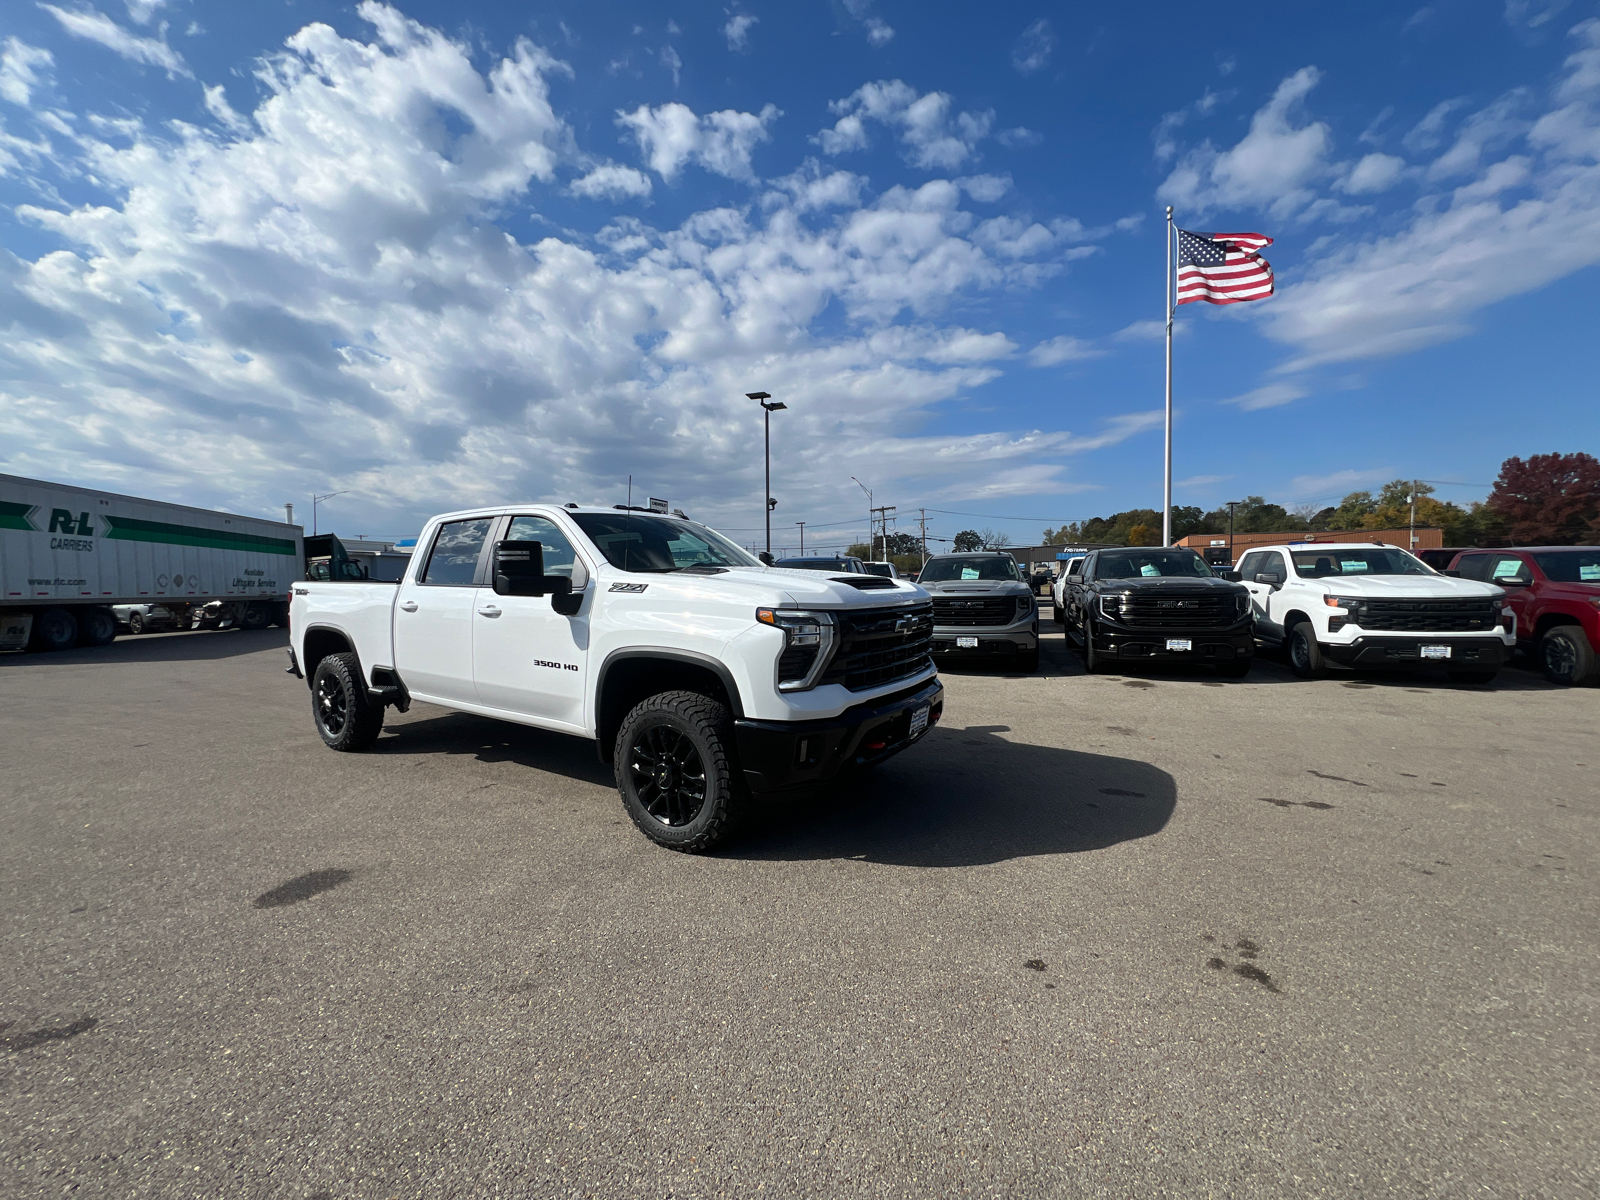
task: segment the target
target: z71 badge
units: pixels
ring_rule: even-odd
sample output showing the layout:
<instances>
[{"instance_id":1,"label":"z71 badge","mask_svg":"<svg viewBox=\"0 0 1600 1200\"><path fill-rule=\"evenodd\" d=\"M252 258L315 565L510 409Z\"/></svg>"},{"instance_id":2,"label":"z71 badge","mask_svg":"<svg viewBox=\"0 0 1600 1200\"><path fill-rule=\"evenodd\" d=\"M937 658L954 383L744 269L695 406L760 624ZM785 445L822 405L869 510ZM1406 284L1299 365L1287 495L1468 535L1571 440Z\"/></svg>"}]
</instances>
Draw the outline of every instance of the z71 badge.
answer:
<instances>
[{"instance_id":1,"label":"z71 badge","mask_svg":"<svg viewBox=\"0 0 1600 1200\"><path fill-rule=\"evenodd\" d=\"M615 593L625 593L636 594L645 592L649 585L645 583L637 583L619 582L611 584L609 591Z\"/></svg>"}]
</instances>

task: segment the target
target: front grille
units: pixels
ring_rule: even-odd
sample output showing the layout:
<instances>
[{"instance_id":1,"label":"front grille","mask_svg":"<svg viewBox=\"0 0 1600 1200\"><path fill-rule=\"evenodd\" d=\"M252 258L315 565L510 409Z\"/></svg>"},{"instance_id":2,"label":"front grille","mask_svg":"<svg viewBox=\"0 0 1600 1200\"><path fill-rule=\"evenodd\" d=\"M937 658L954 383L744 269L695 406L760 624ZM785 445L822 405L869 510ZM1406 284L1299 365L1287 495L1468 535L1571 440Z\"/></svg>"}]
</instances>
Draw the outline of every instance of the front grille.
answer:
<instances>
[{"instance_id":1,"label":"front grille","mask_svg":"<svg viewBox=\"0 0 1600 1200\"><path fill-rule=\"evenodd\" d=\"M941 627L969 627L1010 625L1018 616L1017 597L1011 596L994 597L952 598L934 598L932 607L934 623Z\"/></svg>"},{"instance_id":2,"label":"front grille","mask_svg":"<svg viewBox=\"0 0 1600 1200\"><path fill-rule=\"evenodd\" d=\"M780 681L800 681L805 679L815 660L819 648L814 645L788 647L780 657L778 665L778 677Z\"/></svg>"},{"instance_id":3,"label":"front grille","mask_svg":"<svg viewBox=\"0 0 1600 1200\"><path fill-rule=\"evenodd\" d=\"M1159 595L1134 595L1122 598L1120 624L1138 628L1163 629L1196 629L1226 627L1236 623L1242 618L1235 593L1177 594L1163 593Z\"/></svg>"},{"instance_id":4,"label":"front grille","mask_svg":"<svg viewBox=\"0 0 1600 1200\"><path fill-rule=\"evenodd\" d=\"M929 665L933 624L932 604L923 603L892 608L836 612L838 642L832 659L819 682L841 684L851 691L866 690L917 674Z\"/></svg>"},{"instance_id":5,"label":"front grille","mask_svg":"<svg viewBox=\"0 0 1600 1200\"><path fill-rule=\"evenodd\" d=\"M1498 608L1493 600L1385 600L1364 600L1350 619L1364 630L1399 632L1482 632L1492 630L1498 622Z\"/></svg>"}]
</instances>

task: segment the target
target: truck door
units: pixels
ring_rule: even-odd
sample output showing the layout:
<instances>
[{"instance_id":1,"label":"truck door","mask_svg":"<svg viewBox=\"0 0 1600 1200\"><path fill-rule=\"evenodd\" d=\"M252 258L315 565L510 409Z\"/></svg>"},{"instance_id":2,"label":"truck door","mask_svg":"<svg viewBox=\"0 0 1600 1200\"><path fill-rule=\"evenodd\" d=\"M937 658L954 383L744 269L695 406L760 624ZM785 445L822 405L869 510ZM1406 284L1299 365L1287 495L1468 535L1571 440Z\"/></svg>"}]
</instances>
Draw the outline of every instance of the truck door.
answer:
<instances>
[{"instance_id":1,"label":"truck door","mask_svg":"<svg viewBox=\"0 0 1600 1200\"><path fill-rule=\"evenodd\" d=\"M473 651L474 671L479 702L493 708L581 727L588 665L589 604L570 617L554 610L551 597L497 595L486 576L475 601ZM512 516L495 536L495 540L534 540L542 544L545 574L571 577L575 593L583 590L589 574L565 533L551 520L537 515Z\"/></svg>"},{"instance_id":2,"label":"truck door","mask_svg":"<svg viewBox=\"0 0 1600 1200\"><path fill-rule=\"evenodd\" d=\"M477 702L473 673L474 606L480 574L485 565L488 534L498 518L486 517L441 523L417 571L400 585L394 616L394 664L409 691L420 699L459 703Z\"/></svg>"},{"instance_id":3,"label":"truck door","mask_svg":"<svg viewBox=\"0 0 1600 1200\"><path fill-rule=\"evenodd\" d=\"M1286 579L1286 567L1279 552L1255 551L1246 554L1240 562L1239 571L1242 583L1250 593L1255 630L1258 636L1281 641L1283 634L1282 626L1273 620L1272 600L1275 590L1272 585L1256 582L1256 574L1277 573L1281 582Z\"/></svg>"},{"instance_id":4,"label":"truck door","mask_svg":"<svg viewBox=\"0 0 1600 1200\"><path fill-rule=\"evenodd\" d=\"M1503 588L1506 594L1505 605L1511 608L1516 618L1518 639L1532 639L1539 617L1532 565L1521 555L1513 551L1498 551L1488 555L1488 569L1483 577L1485 581Z\"/></svg>"}]
</instances>

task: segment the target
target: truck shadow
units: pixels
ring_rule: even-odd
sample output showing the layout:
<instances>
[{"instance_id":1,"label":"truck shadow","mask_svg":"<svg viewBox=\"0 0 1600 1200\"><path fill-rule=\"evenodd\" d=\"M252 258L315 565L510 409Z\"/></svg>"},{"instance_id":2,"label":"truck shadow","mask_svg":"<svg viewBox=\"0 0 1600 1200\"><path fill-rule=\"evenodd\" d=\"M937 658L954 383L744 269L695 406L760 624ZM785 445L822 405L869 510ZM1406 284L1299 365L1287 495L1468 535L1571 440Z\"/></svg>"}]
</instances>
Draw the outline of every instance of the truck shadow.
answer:
<instances>
[{"instance_id":1,"label":"truck shadow","mask_svg":"<svg viewBox=\"0 0 1600 1200\"><path fill-rule=\"evenodd\" d=\"M108 646L82 647L46 653L0 652L0 667L45 667L131 663L219 660L270 650L283 651L289 644L287 630L271 628L257 631L229 630L205 630L120 636ZM286 665L287 659L282 657L279 666Z\"/></svg>"},{"instance_id":2,"label":"truck shadow","mask_svg":"<svg viewBox=\"0 0 1600 1200\"><path fill-rule=\"evenodd\" d=\"M841 858L904 866L951 867L989 864L1022 857L1088 852L1155 835L1165 827L1176 806L1176 783L1166 771L1137 760L1017 742L1000 737L1006 726L935 729L917 748L865 775L813 793L757 799L740 838L721 853L724 857L783 861Z\"/></svg>"}]
</instances>

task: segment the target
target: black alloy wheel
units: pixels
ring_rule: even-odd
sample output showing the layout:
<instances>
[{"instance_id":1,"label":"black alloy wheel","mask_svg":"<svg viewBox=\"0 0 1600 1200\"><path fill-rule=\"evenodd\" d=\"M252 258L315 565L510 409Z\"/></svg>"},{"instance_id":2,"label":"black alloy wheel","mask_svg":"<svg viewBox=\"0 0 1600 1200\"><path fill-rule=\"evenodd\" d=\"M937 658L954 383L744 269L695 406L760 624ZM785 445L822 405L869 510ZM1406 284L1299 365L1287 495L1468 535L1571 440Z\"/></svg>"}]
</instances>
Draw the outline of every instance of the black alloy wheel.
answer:
<instances>
[{"instance_id":1,"label":"black alloy wheel","mask_svg":"<svg viewBox=\"0 0 1600 1200\"><path fill-rule=\"evenodd\" d=\"M337 739L344 733L349 721L349 698L340 680L332 673L324 673L319 675L315 688L317 721L326 738Z\"/></svg>"},{"instance_id":2,"label":"black alloy wheel","mask_svg":"<svg viewBox=\"0 0 1600 1200\"><path fill-rule=\"evenodd\" d=\"M1085 619L1081 627L1081 635L1082 641L1081 650L1085 671L1090 674L1095 674L1104 670L1106 665L1105 657L1096 650L1094 643L1094 630L1091 622Z\"/></svg>"},{"instance_id":3,"label":"black alloy wheel","mask_svg":"<svg viewBox=\"0 0 1600 1200\"><path fill-rule=\"evenodd\" d=\"M708 784L705 767L696 748L685 731L670 725L658 724L643 730L631 748L628 768L641 805L650 817L666 826L680 828L689 824L702 810L707 796Z\"/></svg>"},{"instance_id":4,"label":"black alloy wheel","mask_svg":"<svg viewBox=\"0 0 1600 1200\"><path fill-rule=\"evenodd\" d=\"M617 787L631 820L649 839L665 847L691 853L710 850L731 832L736 807L744 795L742 774L737 765L733 721L728 708L717 699L685 691L671 691L648 697L630 711L618 731L613 752Z\"/></svg>"},{"instance_id":5,"label":"black alloy wheel","mask_svg":"<svg viewBox=\"0 0 1600 1200\"><path fill-rule=\"evenodd\" d=\"M383 706L371 700L363 683L358 660L352 652L326 656L319 662L312 680L312 702L314 722L319 735L330 748L344 752L361 750L370 746L380 733L384 714Z\"/></svg>"},{"instance_id":6,"label":"black alloy wheel","mask_svg":"<svg viewBox=\"0 0 1600 1200\"><path fill-rule=\"evenodd\" d=\"M1582 685L1595 675L1596 655L1581 627L1574 625L1561 625L1548 630L1538 644L1538 666L1549 682L1562 686Z\"/></svg>"}]
</instances>

